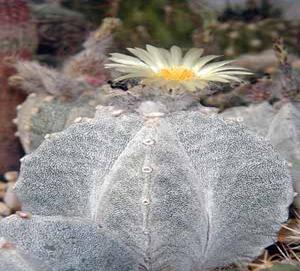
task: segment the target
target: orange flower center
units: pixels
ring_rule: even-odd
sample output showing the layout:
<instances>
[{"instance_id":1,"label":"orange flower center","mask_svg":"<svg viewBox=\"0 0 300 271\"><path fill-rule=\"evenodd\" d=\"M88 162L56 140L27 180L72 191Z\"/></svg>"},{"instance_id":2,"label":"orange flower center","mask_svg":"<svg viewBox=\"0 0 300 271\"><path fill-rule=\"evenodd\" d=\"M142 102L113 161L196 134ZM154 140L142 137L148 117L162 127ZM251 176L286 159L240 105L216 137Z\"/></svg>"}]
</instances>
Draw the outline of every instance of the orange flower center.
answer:
<instances>
[{"instance_id":1,"label":"orange flower center","mask_svg":"<svg viewBox=\"0 0 300 271\"><path fill-rule=\"evenodd\" d=\"M195 73L192 70L181 67L172 67L168 68L164 68L159 71L156 75L166 80L173 80L180 81L189 80L195 77Z\"/></svg>"}]
</instances>

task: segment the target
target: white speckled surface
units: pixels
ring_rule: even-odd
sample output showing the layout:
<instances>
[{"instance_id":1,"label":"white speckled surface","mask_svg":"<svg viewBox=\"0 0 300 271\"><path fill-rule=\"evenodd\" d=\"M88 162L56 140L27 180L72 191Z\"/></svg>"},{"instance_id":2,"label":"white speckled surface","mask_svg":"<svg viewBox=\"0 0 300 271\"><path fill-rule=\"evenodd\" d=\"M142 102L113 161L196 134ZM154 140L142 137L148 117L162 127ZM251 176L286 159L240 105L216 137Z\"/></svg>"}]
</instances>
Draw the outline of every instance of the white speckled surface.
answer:
<instances>
[{"instance_id":1,"label":"white speckled surface","mask_svg":"<svg viewBox=\"0 0 300 271\"><path fill-rule=\"evenodd\" d=\"M288 207L292 200L292 183L284 164L270 145L237 123L229 123L213 116L208 117L196 111L184 111L166 114L162 117L146 118L134 113L114 115L103 106L95 119L74 124L62 132L46 139L38 149L23 159L17 190L25 210L34 214L29 220L14 216L3 220L0 225L0 235L14 242L29 254L51 264L55 270L63 271L128 270L146 270L150 271L167 270L185 271L204 270L229 264L235 261L247 261L259 254L261 249L273 243L281 223L287 219Z\"/></svg>"}]
</instances>

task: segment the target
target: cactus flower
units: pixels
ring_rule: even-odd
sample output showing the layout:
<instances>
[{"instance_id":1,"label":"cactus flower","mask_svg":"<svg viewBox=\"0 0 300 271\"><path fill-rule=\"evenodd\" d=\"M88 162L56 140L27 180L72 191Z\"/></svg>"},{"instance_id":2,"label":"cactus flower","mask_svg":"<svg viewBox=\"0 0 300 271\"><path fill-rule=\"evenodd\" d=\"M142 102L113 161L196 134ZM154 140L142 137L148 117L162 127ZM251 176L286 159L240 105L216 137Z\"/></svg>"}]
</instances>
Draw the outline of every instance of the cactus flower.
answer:
<instances>
[{"instance_id":1,"label":"cactus flower","mask_svg":"<svg viewBox=\"0 0 300 271\"><path fill-rule=\"evenodd\" d=\"M181 47L173 46L168 50L147 45L146 50L138 48L128 48L128 51L132 53L135 57L118 53L112 53L110 59L113 63L105 64L106 68L112 68L125 74L114 80L122 80L132 78L141 78L143 84L161 87L168 89L185 89L189 91L195 91L199 89L203 89L210 82L217 82L228 83L234 81L241 81L237 75L247 75L251 74L247 69L229 65L233 61L224 61L209 63L220 56L213 55L202 56L203 49L191 48L184 56Z\"/></svg>"}]
</instances>

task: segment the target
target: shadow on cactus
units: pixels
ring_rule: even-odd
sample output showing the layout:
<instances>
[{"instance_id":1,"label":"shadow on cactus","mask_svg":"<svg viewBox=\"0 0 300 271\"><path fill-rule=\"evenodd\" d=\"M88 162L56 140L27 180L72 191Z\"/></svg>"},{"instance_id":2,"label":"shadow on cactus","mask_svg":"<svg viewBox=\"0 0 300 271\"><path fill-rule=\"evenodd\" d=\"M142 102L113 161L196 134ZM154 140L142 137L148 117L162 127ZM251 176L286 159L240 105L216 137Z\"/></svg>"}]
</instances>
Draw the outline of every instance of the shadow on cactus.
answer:
<instances>
[{"instance_id":1,"label":"shadow on cactus","mask_svg":"<svg viewBox=\"0 0 300 271\"><path fill-rule=\"evenodd\" d=\"M158 86L137 86L117 99L117 95L107 96L106 103L111 106L100 106L92 119L83 118L63 131L49 135L37 150L22 159L21 173L16 188L23 205L24 213L1 220L0 235L16 245L17 249L33 258L44 262L55 270L107 271L124 270L172 270L180 271L207 270L228 265L233 262L249 261L259 254L260 250L274 242L281 223L287 219L288 209L293 197L291 180L284 163L269 144L237 123L229 122L207 113L195 98L193 93L177 87L181 82L180 76L172 93ZM218 63L205 65L208 60L199 57L196 62L204 64L201 70L209 81L215 79L234 80L243 70ZM165 60L170 64L182 60L179 47L170 51L150 47L149 51L140 51L144 57L155 61L154 70ZM147 76L152 75L147 62L119 54L114 60L117 67L125 68L123 72L137 72L137 66L142 66L141 71L147 71ZM173 78L179 71L174 63L175 75L170 71ZM159 78L159 84L170 79Z\"/></svg>"}]
</instances>

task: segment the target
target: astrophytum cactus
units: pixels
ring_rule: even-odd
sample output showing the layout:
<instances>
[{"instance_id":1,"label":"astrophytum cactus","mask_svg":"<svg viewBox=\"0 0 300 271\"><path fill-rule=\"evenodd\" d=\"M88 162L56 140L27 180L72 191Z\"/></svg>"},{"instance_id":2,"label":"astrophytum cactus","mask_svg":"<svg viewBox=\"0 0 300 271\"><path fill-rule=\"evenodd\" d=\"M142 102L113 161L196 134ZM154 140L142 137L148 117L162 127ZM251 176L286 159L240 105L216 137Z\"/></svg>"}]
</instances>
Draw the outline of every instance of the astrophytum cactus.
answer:
<instances>
[{"instance_id":1,"label":"astrophytum cactus","mask_svg":"<svg viewBox=\"0 0 300 271\"><path fill-rule=\"evenodd\" d=\"M273 243L281 223L287 219L288 207L292 200L292 184L284 163L269 144L237 123L227 122L215 116L202 114L198 109L171 112L165 110L162 103L147 101L140 104L138 110L128 110L110 107L99 107L94 119L84 118L61 132L50 135L35 151L22 159L21 173L16 187L17 193L23 205L24 212L30 214L26 218L15 215L1 220L0 235L12 242L23 252L46 263L55 270L106 271L158 271L166 270L179 271L208 270L235 262L248 261L260 253L261 249Z\"/></svg>"},{"instance_id":2,"label":"astrophytum cactus","mask_svg":"<svg viewBox=\"0 0 300 271\"><path fill-rule=\"evenodd\" d=\"M271 105L267 102L256 105L251 105L248 107L237 107L229 109L220 115L226 119L234 119L241 122L260 135L265 137L279 152L287 162L294 182L294 189L298 194L300 191L300 126L299 122L300 116L300 108L299 103L294 103L290 102L275 106ZM296 196L295 201L295 206L300 207L300 196Z\"/></svg>"},{"instance_id":3,"label":"astrophytum cactus","mask_svg":"<svg viewBox=\"0 0 300 271\"><path fill-rule=\"evenodd\" d=\"M67 98L59 96L38 94L33 93L29 95L25 102L17 107L17 118L13 121L17 125L19 138L26 153L29 153L36 149L42 142L47 134L61 131L73 123L76 118L81 117L93 117L95 113L95 108L101 101L101 90L96 90L92 92L85 93L76 98Z\"/></svg>"},{"instance_id":4,"label":"astrophytum cactus","mask_svg":"<svg viewBox=\"0 0 300 271\"><path fill-rule=\"evenodd\" d=\"M31 94L23 104L18 106L18 115L14 122L18 128L18 134L26 153L30 152L40 145L46 134L60 131L64 128L71 124L74 119L79 116L86 117L94 117L95 105L100 104L99 97L102 91L98 88L106 82L110 77L110 73L103 68L106 61L106 52L107 48L111 42L111 33L113 29L118 23L118 19L110 19L106 18L100 28L91 34L84 44L84 48L80 53L73 56L63 64L64 67L60 70L55 69L42 65L35 61L21 61L16 63L15 67L18 73L16 76L12 76L9 81L10 85L17 86L26 92Z\"/></svg>"}]
</instances>

